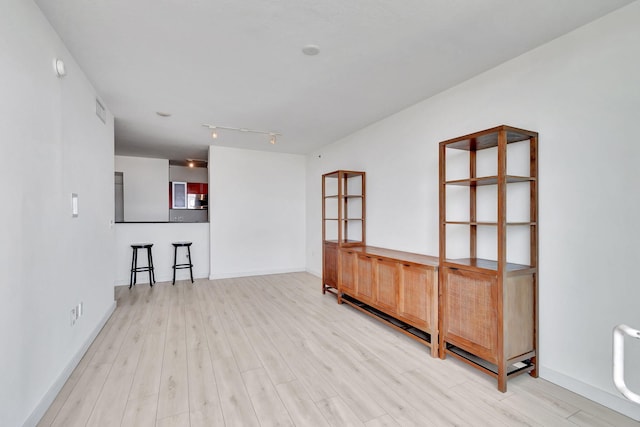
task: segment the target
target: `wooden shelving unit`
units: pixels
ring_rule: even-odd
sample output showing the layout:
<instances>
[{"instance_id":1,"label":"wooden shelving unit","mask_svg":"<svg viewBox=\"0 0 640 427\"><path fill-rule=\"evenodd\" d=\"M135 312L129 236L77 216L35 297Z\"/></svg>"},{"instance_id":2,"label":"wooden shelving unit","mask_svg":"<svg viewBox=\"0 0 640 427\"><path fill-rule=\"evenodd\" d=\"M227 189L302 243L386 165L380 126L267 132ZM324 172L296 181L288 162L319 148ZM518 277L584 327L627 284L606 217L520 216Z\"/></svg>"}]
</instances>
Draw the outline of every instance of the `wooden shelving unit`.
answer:
<instances>
[{"instance_id":1,"label":"wooden shelving unit","mask_svg":"<svg viewBox=\"0 0 640 427\"><path fill-rule=\"evenodd\" d=\"M366 199L365 172L340 170L322 175L322 229L323 253L322 293L329 292L338 296L338 261L339 249L343 247L360 246L365 245L366 221Z\"/></svg>"},{"instance_id":2,"label":"wooden shelving unit","mask_svg":"<svg viewBox=\"0 0 640 427\"><path fill-rule=\"evenodd\" d=\"M538 237L537 210L538 174L537 155L538 133L503 125L440 143L440 246L439 250L440 316L440 358L451 355L497 378L499 391L506 392L507 378L526 372L535 377L539 374L537 365ZM455 194L468 208L467 219L449 218L461 210L451 208L448 216L449 192L462 187L464 192ZM450 162L457 167L461 163L467 163L465 177L448 178L447 171ZM506 244L512 230L521 238L518 242L526 241L520 249ZM525 196L515 200L525 201L513 203L507 192L507 187ZM510 218L507 208L526 213L526 218ZM507 164L507 154L510 161L524 169L511 174ZM479 218L488 211L494 214L495 218ZM485 175L477 172L492 168L496 170ZM511 257L520 258L513 263ZM450 257L448 251L456 253Z\"/></svg>"}]
</instances>

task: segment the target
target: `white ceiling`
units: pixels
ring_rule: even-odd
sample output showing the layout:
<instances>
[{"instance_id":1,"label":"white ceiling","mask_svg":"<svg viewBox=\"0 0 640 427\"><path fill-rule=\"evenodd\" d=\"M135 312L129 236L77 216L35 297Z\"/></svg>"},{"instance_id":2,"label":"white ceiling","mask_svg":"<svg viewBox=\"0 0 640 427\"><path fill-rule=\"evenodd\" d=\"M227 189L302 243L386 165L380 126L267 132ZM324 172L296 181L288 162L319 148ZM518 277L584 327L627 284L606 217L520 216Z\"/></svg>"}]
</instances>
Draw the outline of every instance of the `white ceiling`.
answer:
<instances>
[{"instance_id":1,"label":"white ceiling","mask_svg":"<svg viewBox=\"0 0 640 427\"><path fill-rule=\"evenodd\" d=\"M115 116L116 154L177 159L205 159L209 144L292 153L308 153L553 39L626 4L631 0L190 0L35 0ZM282 133L275 145L268 144L268 136L222 130L215 141L202 123ZM320 55L304 56L300 50L307 44L319 45ZM172 113L170 118L159 118L157 111Z\"/></svg>"}]
</instances>

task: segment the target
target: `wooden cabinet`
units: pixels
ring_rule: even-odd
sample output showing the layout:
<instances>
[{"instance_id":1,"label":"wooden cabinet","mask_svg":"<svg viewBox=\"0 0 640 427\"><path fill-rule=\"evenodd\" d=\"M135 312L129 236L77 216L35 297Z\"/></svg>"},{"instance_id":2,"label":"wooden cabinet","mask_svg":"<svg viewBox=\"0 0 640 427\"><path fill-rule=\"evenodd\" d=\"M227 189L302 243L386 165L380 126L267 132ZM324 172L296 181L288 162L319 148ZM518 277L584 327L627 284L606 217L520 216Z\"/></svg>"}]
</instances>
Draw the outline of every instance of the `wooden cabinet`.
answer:
<instances>
[{"instance_id":1,"label":"wooden cabinet","mask_svg":"<svg viewBox=\"0 0 640 427\"><path fill-rule=\"evenodd\" d=\"M365 172L339 170L322 175L322 229L323 251L323 266L322 289L323 293L329 292L337 295L338 267L339 259L338 250L343 247L361 246L365 244L366 219L365 214L366 210L365 201Z\"/></svg>"},{"instance_id":2,"label":"wooden cabinet","mask_svg":"<svg viewBox=\"0 0 640 427\"><path fill-rule=\"evenodd\" d=\"M323 263L322 270L323 294L326 290L337 289L338 279L338 245L334 242L323 242Z\"/></svg>"},{"instance_id":3,"label":"wooden cabinet","mask_svg":"<svg viewBox=\"0 0 640 427\"><path fill-rule=\"evenodd\" d=\"M399 317L421 329L428 331L436 331L438 328L438 307L436 303L438 300L438 278L433 268L415 264L401 263L400 270L400 277L398 289L398 303L397 308Z\"/></svg>"},{"instance_id":4,"label":"wooden cabinet","mask_svg":"<svg viewBox=\"0 0 640 427\"><path fill-rule=\"evenodd\" d=\"M337 288L342 290L350 294L357 294L357 255L351 250L339 250L339 266L338 271L339 275L339 279Z\"/></svg>"},{"instance_id":5,"label":"wooden cabinet","mask_svg":"<svg viewBox=\"0 0 640 427\"><path fill-rule=\"evenodd\" d=\"M473 354L497 365L497 320L497 277L486 274L448 268L442 270L443 286L443 313L446 313L442 330L447 342L469 350Z\"/></svg>"},{"instance_id":6,"label":"wooden cabinet","mask_svg":"<svg viewBox=\"0 0 640 427\"><path fill-rule=\"evenodd\" d=\"M357 255L356 267L357 265L357 286L356 291L359 299L368 304L375 304L375 292L377 295L377 274L375 274L374 269L377 270L377 264L371 256L366 254L361 253Z\"/></svg>"},{"instance_id":7,"label":"wooden cabinet","mask_svg":"<svg viewBox=\"0 0 640 427\"><path fill-rule=\"evenodd\" d=\"M386 322L392 327L429 346L434 357L438 356L438 259L434 257L368 246L340 248L339 253L339 278L338 282L339 302L345 302L362 311Z\"/></svg>"},{"instance_id":8,"label":"wooden cabinet","mask_svg":"<svg viewBox=\"0 0 640 427\"><path fill-rule=\"evenodd\" d=\"M497 378L499 391L506 391L508 377L526 372L537 377L537 262L538 256L537 205L537 133L507 126L498 127L441 142L440 149L440 356L451 355Z\"/></svg>"},{"instance_id":9,"label":"wooden cabinet","mask_svg":"<svg viewBox=\"0 0 640 427\"><path fill-rule=\"evenodd\" d=\"M393 260L377 257L375 263L375 275L370 281L375 284L375 297L373 301L376 306L381 310L393 316L397 316L400 312L398 308L399 295L401 283L401 273L398 262Z\"/></svg>"}]
</instances>

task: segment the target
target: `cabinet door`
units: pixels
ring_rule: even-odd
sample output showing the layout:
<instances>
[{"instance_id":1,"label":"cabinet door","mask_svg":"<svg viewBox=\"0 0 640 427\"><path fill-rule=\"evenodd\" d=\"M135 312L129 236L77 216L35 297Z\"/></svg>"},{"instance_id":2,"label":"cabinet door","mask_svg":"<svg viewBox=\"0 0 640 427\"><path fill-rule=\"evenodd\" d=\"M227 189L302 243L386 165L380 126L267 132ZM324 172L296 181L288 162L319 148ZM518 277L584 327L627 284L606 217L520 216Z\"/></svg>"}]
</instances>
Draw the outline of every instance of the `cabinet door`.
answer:
<instances>
[{"instance_id":1,"label":"cabinet door","mask_svg":"<svg viewBox=\"0 0 640 427\"><path fill-rule=\"evenodd\" d=\"M336 244L332 243L323 243L323 283L327 285L332 287L337 288L337 284L338 280L337 274L338 268L337 269L338 259L338 248Z\"/></svg>"},{"instance_id":2,"label":"cabinet door","mask_svg":"<svg viewBox=\"0 0 640 427\"><path fill-rule=\"evenodd\" d=\"M442 333L444 334L444 340L453 344L492 363L497 364L497 278L490 275L468 271L444 268L443 273L443 315Z\"/></svg>"},{"instance_id":3,"label":"cabinet door","mask_svg":"<svg viewBox=\"0 0 640 427\"><path fill-rule=\"evenodd\" d=\"M376 262L377 267L376 269L377 277L375 293L375 303L380 309L384 310L387 314L395 315L397 311L399 272L399 263L394 261L378 258Z\"/></svg>"},{"instance_id":4,"label":"cabinet door","mask_svg":"<svg viewBox=\"0 0 640 427\"><path fill-rule=\"evenodd\" d=\"M401 277L399 285L399 302L398 307L399 315L407 321L417 327L421 329L429 332L437 327L437 305L437 282L434 277L435 275L435 269L426 267L408 264L403 264Z\"/></svg>"},{"instance_id":5,"label":"cabinet door","mask_svg":"<svg viewBox=\"0 0 640 427\"><path fill-rule=\"evenodd\" d=\"M187 182L187 193L190 194L199 194L200 190L200 184L198 183Z\"/></svg>"},{"instance_id":6,"label":"cabinet door","mask_svg":"<svg viewBox=\"0 0 640 427\"><path fill-rule=\"evenodd\" d=\"M340 264L339 271L339 291L346 293L352 296L356 296L357 270L357 257L352 251L346 250L339 250L339 260Z\"/></svg>"},{"instance_id":7,"label":"cabinet door","mask_svg":"<svg viewBox=\"0 0 640 427\"><path fill-rule=\"evenodd\" d=\"M172 192L171 190L172 198L172 209L187 209L187 182L172 182Z\"/></svg>"},{"instance_id":8,"label":"cabinet door","mask_svg":"<svg viewBox=\"0 0 640 427\"><path fill-rule=\"evenodd\" d=\"M505 285L503 298L504 304L503 318L504 326L504 345L505 357L508 359L535 350L535 287L533 274L526 274L510 277L508 278Z\"/></svg>"},{"instance_id":9,"label":"cabinet door","mask_svg":"<svg viewBox=\"0 0 640 427\"><path fill-rule=\"evenodd\" d=\"M374 266L372 256L359 254L358 257L357 293L356 297L363 302L370 304L373 302L374 298L375 281L374 272Z\"/></svg>"}]
</instances>

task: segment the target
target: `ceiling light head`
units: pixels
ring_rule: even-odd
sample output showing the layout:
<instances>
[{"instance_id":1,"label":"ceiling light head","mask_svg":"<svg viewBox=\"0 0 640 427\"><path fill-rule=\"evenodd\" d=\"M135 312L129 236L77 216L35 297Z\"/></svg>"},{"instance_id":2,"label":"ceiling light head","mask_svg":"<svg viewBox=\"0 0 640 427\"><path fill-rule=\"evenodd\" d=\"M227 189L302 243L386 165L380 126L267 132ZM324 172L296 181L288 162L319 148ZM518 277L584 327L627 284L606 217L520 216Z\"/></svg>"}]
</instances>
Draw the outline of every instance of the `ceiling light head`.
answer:
<instances>
[{"instance_id":1,"label":"ceiling light head","mask_svg":"<svg viewBox=\"0 0 640 427\"><path fill-rule=\"evenodd\" d=\"M66 67L62 59L56 58L53 62L54 70L58 78L64 77L66 74Z\"/></svg>"},{"instance_id":2,"label":"ceiling light head","mask_svg":"<svg viewBox=\"0 0 640 427\"><path fill-rule=\"evenodd\" d=\"M303 54L307 55L308 56L313 56L318 55L320 51L319 46L313 44L309 44L305 46L302 49Z\"/></svg>"},{"instance_id":3,"label":"ceiling light head","mask_svg":"<svg viewBox=\"0 0 640 427\"><path fill-rule=\"evenodd\" d=\"M212 130L212 131L211 135L212 139L217 139L218 135L216 128L214 127Z\"/></svg>"},{"instance_id":4,"label":"ceiling light head","mask_svg":"<svg viewBox=\"0 0 640 427\"><path fill-rule=\"evenodd\" d=\"M270 134L270 138L269 142L272 144L275 144L276 142L276 135L272 133Z\"/></svg>"},{"instance_id":5,"label":"ceiling light head","mask_svg":"<svg viewBox=\"0 0 640 427\"><path fill-rule=\"evenodd\" d=\"M189 161L188 165L191 169L192 168L194 167L194 163L193 161Z\"/></svg>"}]
</instances>

